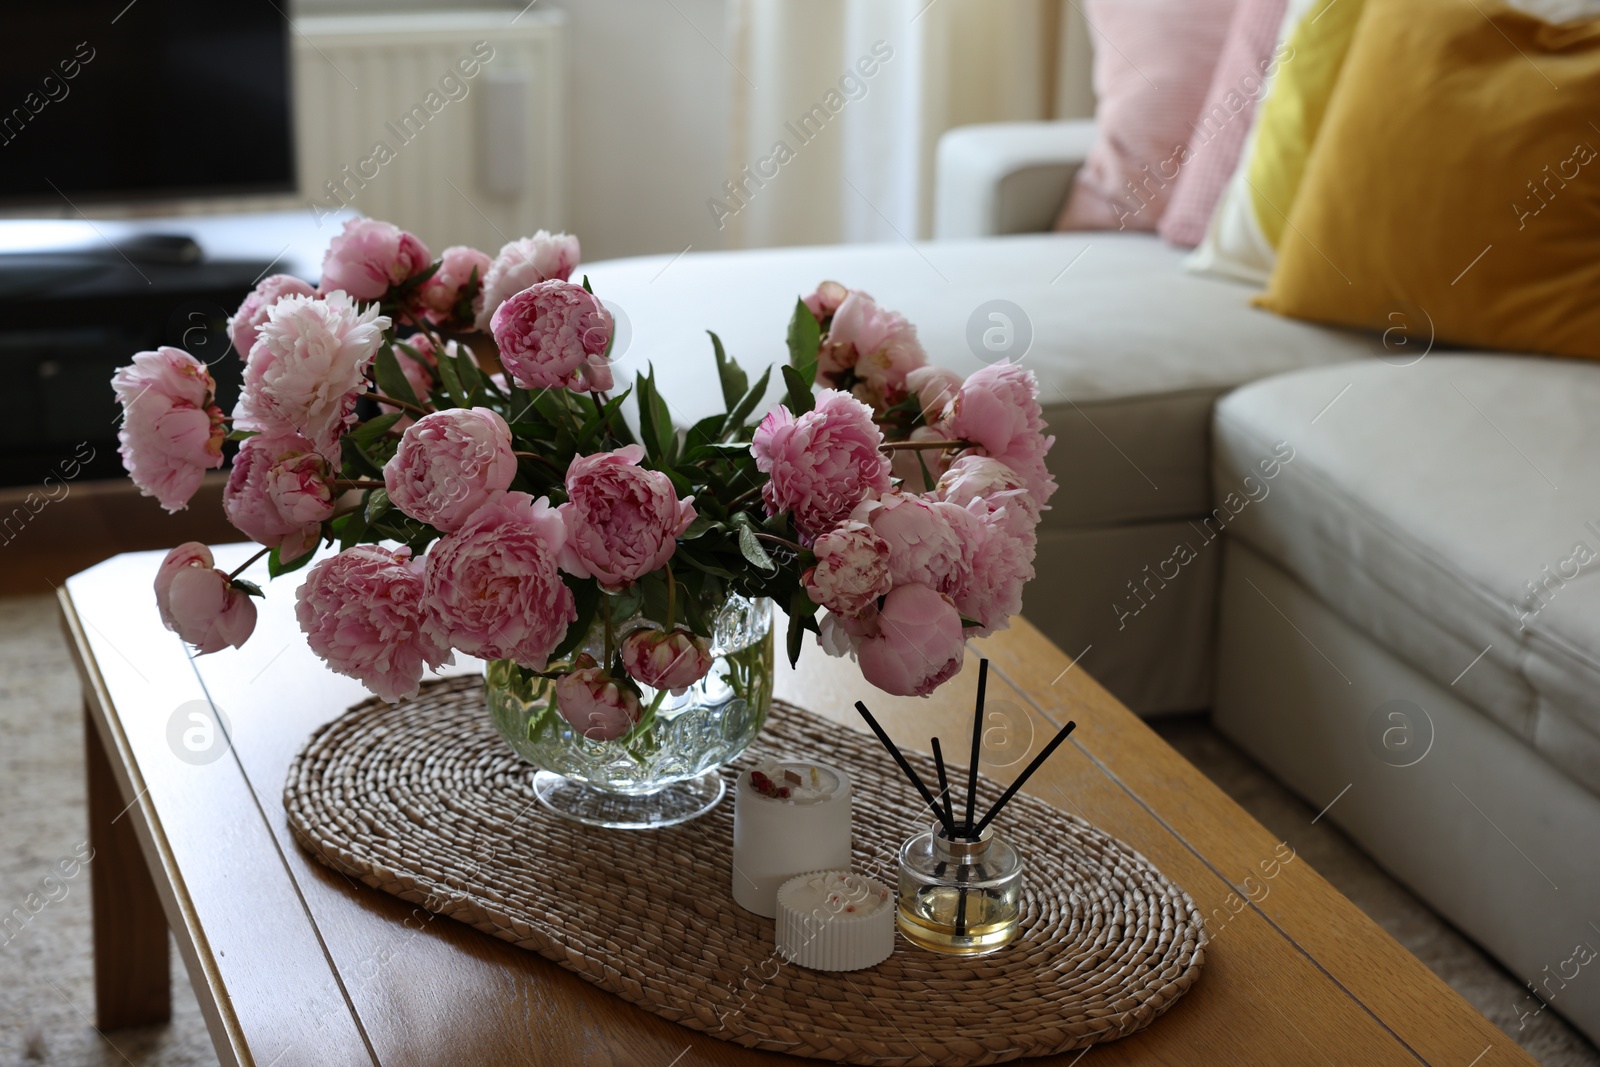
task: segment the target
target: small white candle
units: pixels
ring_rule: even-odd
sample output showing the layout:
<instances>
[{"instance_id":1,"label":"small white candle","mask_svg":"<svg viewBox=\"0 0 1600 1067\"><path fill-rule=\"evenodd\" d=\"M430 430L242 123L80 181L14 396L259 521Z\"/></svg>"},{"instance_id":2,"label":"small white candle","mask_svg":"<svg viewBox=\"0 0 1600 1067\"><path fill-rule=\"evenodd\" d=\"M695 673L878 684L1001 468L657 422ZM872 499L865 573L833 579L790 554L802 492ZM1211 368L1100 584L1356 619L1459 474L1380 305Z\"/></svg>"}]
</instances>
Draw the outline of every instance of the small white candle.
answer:
<instances>
[{"instance_id":1,"label":"small white candle","mask_svg":"<svg viewBox=\"0 0 1600 1067\"><path fill-rule=\"evenodd\" d=\"M732 891L736 903L750 911L769 918L777 915L776 897L779 886L796 875L825 870L846 870L850 867L852 786L848 775L835 767L807 761L767 762L752 770L740 772L735 794Z\"/></svg>"}]
</instances>

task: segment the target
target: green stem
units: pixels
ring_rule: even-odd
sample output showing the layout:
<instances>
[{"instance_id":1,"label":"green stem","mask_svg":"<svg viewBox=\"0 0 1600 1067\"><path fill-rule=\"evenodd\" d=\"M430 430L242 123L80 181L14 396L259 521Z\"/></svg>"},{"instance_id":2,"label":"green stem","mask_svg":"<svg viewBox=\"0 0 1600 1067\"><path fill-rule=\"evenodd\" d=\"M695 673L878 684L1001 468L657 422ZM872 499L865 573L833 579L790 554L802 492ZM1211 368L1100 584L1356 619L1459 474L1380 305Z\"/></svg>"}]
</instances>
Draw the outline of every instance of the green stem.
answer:
<instances>
[{"instance_id":1,"label":"green stem","mask_svg":"<svg viewBox=\"0 0 1600 1067\"><path fill-rule=\"evenodd\" d=\"M971 442L960 440L933 440L929 441L912 441L884 442L879 449L891 451L910 450L917 451L935 449L964 449L972 446Z\"/></svg>"},{"instance_id":2,"label":"green stem","mask_svg":"<svg viewBox=\"0 0 1600 1067\"><path fill-rule=\"evenodd\" d=\"M601 592L601 600L603 627L604 655L605 659L604 668L609 674L612 665L614 637L613 633L610 598L608 594Z\"/></svg>"},{"instance_id":3,"label":"green stem","mask_svg":"<svg viewBox=\"0 0 1600 1067\"><path fill-rule=\"evenodd\" d=\"M411 413L420 417L432 413L432 409L426 408L373 391L365 395L371 399L381 404L388 405Z\"/></svg>"},{"instance_id":4,"label":"green stem","mask_svg":"<svg viewBox=\"0 0 1600 1067\"><path fill-rule=\"evenodd\" d=\"M555 463L539 453L524 451L514 451L514 456L524 459L530 459L542 464L556 474L558 478L564 479L564 473Z\"/></svg>"},{"instance_id":5,"label":"green stem","mask_svg":"<svg viewBox=\"0 0 1600 1067\"><path fill-rule=\"evenodd\" d=\"M648 733L653 726L656 715L668 692L666 689L655 690L655 695L651 702L641 715L640 718L618 742L625 748Z\"/></svg>"},{"instance_id":6,"label":"green stem","mask_svg":"<svg viewBox=\"0 0 1600 1067\"><path fill-rule=\"evenodd\" d=\"M758 484L740 495L727 505L727 510L729 514L736 512L752 499L759 498L762 486Z\"/></svg>"},{"instance_id":7,"label":"green stem","mask_svg":"<svg viewBox=\"0 0 1600 1067\"><path fill-rule=\"evenodd\" d=\"M778 536L766 533L753 531L755 537L759 540L763 540L783 545L798 553L807 551L802 546L795 542Z\"/></svg>"},{"instance_id":8,"label":"green stem","mask_svg":"<svg viewBox=\"0 0 1600 1067\"><path fill-rule=\"evenodd\" d=\"M669 562L665 564L666 576L668 582L667 601L667 616L665 622L665 629L669 634L673 631L675 624L676 590L676 584L673 572Z\"/></svg>"},{"instance_id":9,"label":"green stem","mask_svg":"<svg viewBox=\"0 0 1600 1067\"><path fill-rule=\"evenodd\" d=\"M228 574L227 578L230 582L245 570L251 565L273 550L269 547L263 547L238 567Z\"/></svg>"}]
</instances>

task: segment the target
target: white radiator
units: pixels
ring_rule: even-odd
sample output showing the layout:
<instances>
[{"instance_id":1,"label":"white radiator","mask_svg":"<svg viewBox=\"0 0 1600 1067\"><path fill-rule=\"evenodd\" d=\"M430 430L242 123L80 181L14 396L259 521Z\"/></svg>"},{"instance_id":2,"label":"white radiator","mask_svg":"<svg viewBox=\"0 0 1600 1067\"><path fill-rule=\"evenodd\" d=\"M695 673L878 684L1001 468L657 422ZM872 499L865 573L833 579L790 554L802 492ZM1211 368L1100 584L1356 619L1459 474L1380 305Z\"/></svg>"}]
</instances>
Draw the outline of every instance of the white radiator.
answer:
<instances>
[{"instance_id":1,"label":"white radiator","mask_svg":"<svg viewBox=\"0 0 1600 1067\"><path fill-rule=\"evenodd\" d=\"M354 212L388 220L420 236L436 254L451 244L469 244L493 254L503 243L542 228L562 230L566 222L565 17L562 12L505 11L297 17L294 22L294 69L297 164L302 198L330 236Z\"/></svg>"}]
</instances>

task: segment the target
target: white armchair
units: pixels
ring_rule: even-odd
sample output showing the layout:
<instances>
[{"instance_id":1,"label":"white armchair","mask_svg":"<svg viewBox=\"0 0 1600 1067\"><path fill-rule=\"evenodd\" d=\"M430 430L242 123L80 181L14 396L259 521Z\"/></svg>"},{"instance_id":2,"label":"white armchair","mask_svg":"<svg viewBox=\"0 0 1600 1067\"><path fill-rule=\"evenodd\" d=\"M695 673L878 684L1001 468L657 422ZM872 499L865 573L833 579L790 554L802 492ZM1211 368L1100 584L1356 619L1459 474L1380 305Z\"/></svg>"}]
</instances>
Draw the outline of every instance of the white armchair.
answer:
<instances>
[{"instance_id":1,"label":"white armchair","mask_svg":"<svg viewBox=\"0 0 1600 1067\"><path fill-rule=\"evenodd\" d=\"M937 145L934 235L936 239L970 238L1049 230L1094 139L1095 125L1091 119L1054 122L1026 122L974 125L948 130Z\"/></svg>"}]
</instances>

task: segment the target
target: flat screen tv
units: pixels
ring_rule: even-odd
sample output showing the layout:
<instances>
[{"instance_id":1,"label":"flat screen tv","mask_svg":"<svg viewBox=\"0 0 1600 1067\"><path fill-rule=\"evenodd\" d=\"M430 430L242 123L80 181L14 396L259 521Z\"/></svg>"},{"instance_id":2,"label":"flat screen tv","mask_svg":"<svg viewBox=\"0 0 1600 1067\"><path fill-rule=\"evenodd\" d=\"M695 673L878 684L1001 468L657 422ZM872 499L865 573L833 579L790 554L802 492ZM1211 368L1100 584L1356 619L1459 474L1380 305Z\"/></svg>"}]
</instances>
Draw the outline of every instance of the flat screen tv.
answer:
<instances>
[{"instance_id":1,"label":"flat screen tv","mask_svg":"<svg viewBox=\"0 0 1600 1067\"><path fill-rule=\"evenodd\" d=\"M287 21L278 4L265 0L38 0L3 4L6 61L0 64L0 206L19 207L293 192L295 186Z\"/></svg>"}]
</instances>

